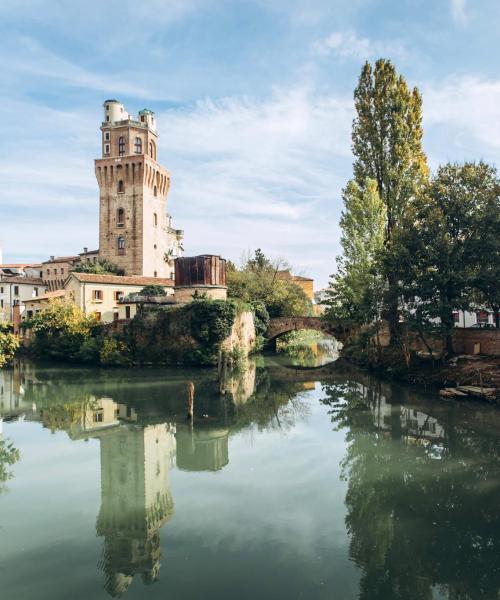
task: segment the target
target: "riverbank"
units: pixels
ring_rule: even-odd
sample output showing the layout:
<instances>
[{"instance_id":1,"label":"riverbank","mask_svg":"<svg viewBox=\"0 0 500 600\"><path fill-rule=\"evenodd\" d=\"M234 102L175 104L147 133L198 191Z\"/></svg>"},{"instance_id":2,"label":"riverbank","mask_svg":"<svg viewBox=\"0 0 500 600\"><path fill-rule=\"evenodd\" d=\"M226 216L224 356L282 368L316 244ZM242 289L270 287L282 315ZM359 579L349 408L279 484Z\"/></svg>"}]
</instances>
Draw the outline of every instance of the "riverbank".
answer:
<instances>
[{"instance_id":1,"label":"riverbank","mask_svg":"<svg viewBox=\"0 0 500 600\"><path fill-rule=\"evenodd\" d=\"M384 378L427 388L434 388L438 391L445 388L453 388L459 386L474 386L482 388L494 388L496 392L493 402L500 406L500 358L477 355L457 355L443 363L439 360L432 360L428 358L415 358L409 368L404 365L400 356L395 356L394 352L386 352L379 360L368 363L364 360L352 356L340 358L340 364L352 364L369 370Z\"/></svg>"}]
</instances>

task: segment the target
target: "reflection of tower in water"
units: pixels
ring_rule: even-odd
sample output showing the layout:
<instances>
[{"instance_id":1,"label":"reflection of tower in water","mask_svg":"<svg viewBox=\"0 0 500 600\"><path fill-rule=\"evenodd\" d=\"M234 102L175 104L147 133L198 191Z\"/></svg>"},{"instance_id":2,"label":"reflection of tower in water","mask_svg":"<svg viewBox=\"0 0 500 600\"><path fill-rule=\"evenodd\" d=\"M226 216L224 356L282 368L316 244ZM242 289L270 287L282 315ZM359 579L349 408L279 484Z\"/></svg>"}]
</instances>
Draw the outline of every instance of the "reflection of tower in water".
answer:
<instances>
[{"instance_id":1,"label":"reflection of tower in water","mask_svg":"<svg viewBox=\"0 0 500 600\"><path fill-rule=\"evenodd\" d=\"M177 425L176 441L177 445L176 458L177 468L188 471L218 471L228 464L228 445L229 431L225 428L194 428L189 425Z\"/></svg>"},{"instance_id":2,"label":"reflection of tower in water","mask_svg":"<svg viewBox=\"0 0 500 600\"><path fill-rule=\"evenodd\" d=\"M113 428L100 437L101 449L101 507L97 522L97 535L105 537L101 567L106 575L106 589L111 596L118 596L126 591L136 574L140 574L145 583L152 583L158 579L160 567L160 543L159 530L173 514L173 502L169 485L169 468L175 454L175 432L171 426L165 423L143 427L130 425Z\"/></svg>"}]
</instances>

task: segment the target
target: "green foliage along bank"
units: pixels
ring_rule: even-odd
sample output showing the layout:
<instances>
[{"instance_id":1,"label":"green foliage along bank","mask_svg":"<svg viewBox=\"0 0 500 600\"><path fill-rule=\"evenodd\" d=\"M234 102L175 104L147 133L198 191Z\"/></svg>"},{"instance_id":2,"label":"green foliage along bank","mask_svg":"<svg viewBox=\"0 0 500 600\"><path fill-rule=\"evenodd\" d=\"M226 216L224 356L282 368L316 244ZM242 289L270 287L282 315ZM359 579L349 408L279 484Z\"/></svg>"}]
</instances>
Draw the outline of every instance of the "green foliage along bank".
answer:
<instances>
[{"instance_id":1,"label":"green foliage along bank","mask_svg":"<svg viewBox=\"0 0 500 600\"><path fill-rule=\"evenodd\" d=\"M140 364L178 364L211 365L217 364L224 342L230 336L236 317L247 307L234 301L207 300L203 299L185 305L173 306L147 311L138 315L127 325L123 334L123 340L129 349L132 362Z\"/></svg>"},{"instance_id":2,"label":"green foliage along bank","mask_svg":"<svg viewBox=\"0 0 500 600\"><path fill-rule=\"evenodd\" d=\"M14 357L19 347L19 338L11 330L10 326L0 323L0 368L9 365Z\"/></svg>"},{"instance_id":3,"label":"green foliage along bank","mask_svg":"<svg viewBox=\"0 0 500 600\"><path fill-rule=\"evenodd\" d=\"M75 304L62 300L55 300L45 309L23 323L23 327L30 332L30 343L26 351L35 358L80 364L98 364L104 366L124 366L133 364L216 365L220 356L227 355L229 359L246 355L260 347L269 319L266 309L261 303L246 304L236 300L227 301L200 299L184 305L175 305L141 311L119 331L111 324L107 326L86 315ZM236 333L232 330L236 322L238 326Z\"/></svg>"}]
</instances>

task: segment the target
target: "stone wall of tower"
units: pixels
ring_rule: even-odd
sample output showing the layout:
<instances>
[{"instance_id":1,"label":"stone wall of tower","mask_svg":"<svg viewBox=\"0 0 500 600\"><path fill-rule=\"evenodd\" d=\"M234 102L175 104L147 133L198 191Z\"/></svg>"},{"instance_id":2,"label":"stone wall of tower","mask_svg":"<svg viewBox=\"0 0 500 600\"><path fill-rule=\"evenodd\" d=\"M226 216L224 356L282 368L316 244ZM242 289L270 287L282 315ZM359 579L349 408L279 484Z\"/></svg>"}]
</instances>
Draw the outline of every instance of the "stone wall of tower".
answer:
<instances>
[{"instance_id":1,"label":"stone wall of tower","mask_svg":"<svg viewBox=\"0 0 500 600\"><path fill-rule=\"evenodd\" d=\"M166 211L166 202L170 179L168 172L149 156L143 154L119 157L96 159L95 164L95 171L100 190L99 243L100 258L108 260L124 269L126 275L139 275L163 277L169 277L171 270L164 260L164 256L170 244ZM119 238L124 238L124 248L120 247Z\"/></svg>"}]
</instances>

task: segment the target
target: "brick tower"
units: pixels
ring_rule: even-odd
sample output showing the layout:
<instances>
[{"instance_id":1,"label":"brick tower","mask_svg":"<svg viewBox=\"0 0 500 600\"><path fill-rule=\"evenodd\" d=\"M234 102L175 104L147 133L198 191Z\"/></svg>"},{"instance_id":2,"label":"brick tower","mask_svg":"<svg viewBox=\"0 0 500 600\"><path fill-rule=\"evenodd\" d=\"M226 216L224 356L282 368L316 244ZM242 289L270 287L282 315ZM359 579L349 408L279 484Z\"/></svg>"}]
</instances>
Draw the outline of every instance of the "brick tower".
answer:
<instances>
[{"instance_id":1,"label":"brick tower","mask_svg":"<svg viewBox=\"0 0 500 600\"><path fill-rule=\"evenodd\" d=\"M99 241L99 255L101 260L107 260L124 269L126 275L141 275L155 277L174 277L174 259L182 253L183 232L172 228L167 209L167 197L170 181L169 172L157 162L157 136L155 114L147 108L139 112L137 120L126 112L123 105L117 100L106 100L104 104L104 120L101 126L102 136L102 158L95 160L95 171L100 190Z\"/></svg>"}]
</instances>

